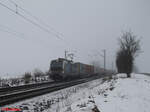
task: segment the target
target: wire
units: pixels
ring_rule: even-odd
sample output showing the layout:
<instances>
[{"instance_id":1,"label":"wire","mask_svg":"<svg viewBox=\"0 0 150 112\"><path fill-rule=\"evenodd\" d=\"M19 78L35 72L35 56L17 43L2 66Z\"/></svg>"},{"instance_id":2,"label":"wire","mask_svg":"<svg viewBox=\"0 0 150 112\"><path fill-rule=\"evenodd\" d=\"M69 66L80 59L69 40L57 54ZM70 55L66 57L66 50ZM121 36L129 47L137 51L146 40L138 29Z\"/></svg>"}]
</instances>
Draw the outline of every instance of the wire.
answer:
<instances>
[{"instance_id":1,"label":"wire","mask_svg":"<svg viewBox=\"0 0 150 112\"><path fill-rule=\"evenodd\" d=\"M18 8L19 8L27 14L33 18L40 23L44 25L44 26L49 28L59 35L63 36L63 34L57 31L53 28L44 22L36 16L34 15L30 12L20 6L15 2L12 0L7 0L16 6Z\"/></svg>"},{"instance_id":2,"label":"wire","mask_svg":"<svg viewBox=\"0 0 150 112\"><path fill-rule=\"evenodd\" d=\"M50 34L52 34L56 36L57 38L62 40L62 38L58 37L60 36L51 32L47 29L43 27L37 23L26 17L18 12L17 12L14 10L10 8L6 5L0 2L0 5L4 7L13 12L21 17L35 26L39 27L40 29Z\"/></svg>"},{"instance_id":3,"label":"wire","mask_svg":"<svg viewBox=\"0 0 150 112\"><path fill-rule=\"evenodd\" d=\"M10 8L6 5L0 2L0 5L6 8L16 14L21 17L25 20L29 22L35 26L48 33L51 34L55 35L55 37L56 37L65 43L66 45L71 47L71 46L70 42L66 41L59 36L59 34L61 34L62 37L62 34L60 33L59 32L56 34L48 30L47 28L43 27L39 24L34 21L33 21L30 19L26 17L17 11L17 10L18 9L14 10ZM25 12L27 13L35 19L41 23L45 24L45 26L49 26L47 25L39 19L38 18L34 16L29 12L17 5L14 1L10 0L8 0L16 6L16 7L21 9Z\"/></svg>"},{"instance_id":4,"label":"wire","mask_svg":"<svg viewBox=\"0 0 150 112\"><path fill-rule=\"evenodd\" d=\"M6 26L0 24L0 28L2 28L12 32L20 35L23 36L26 34L22 33L21 33L10 28Z\"/></svg>"},{"instance_id":5,"label":"wire","mask_svg":"<svg viewBox=\"0 0 150 112\"><path fill-rule=\"evenodd\" d=\"M38 44L43 44L41 45L45 48L49 48L48 44L41 40L40 41L36 40L36 41L35 40L33 41L30 37L29 39L26 35L25 37L25 34L15 31L5 26L1 25L0 26L0 31L10 34L18 38L21 38L27 41L29 40L33 42L35 42L37 43L38 41Z\"/></svg>"},{"instance_id":6,"label":"wire","mask_svg":"<svg viewBox=\"0 0 150 112\"><path fill-rule=\"evenodd\" d=\"M47 29L42 27L42 26L31 20L22 15L23 14L18 13L18 15L25 19L27 21L38 27L46 32L50 34L53 34L53 33L48 30ZM59 35L54 34L58 39L62 39L59 37Z\"/></svg>"},{"instance_id":7,"label":"wire","mask_svg":"<svg viewBox=\"0 0 150 112\"><path fill-rule=\"evenodd\" d=\"M21 36L19 36L21 35L7 30L6 29L2 29L0 28L1 31L8 33L15 36L20 38L20 37L25 40L27 39L25 38Z\"/></svg>"},{"instance_id":8,"label":"wire","mask_svg":"<svg viewBox=\"0 0 150 112\"><path fill-rule=\"evenodd\" d=\"M9 1L19 8L27 14L29 15L37 21L44 25L44 26L49 28L58 34L62 36L63 36L63 34L57 31L53 28L47 24L37 17L30 12L20 6L15 2L13 0L9 0Z\"/></svg>"},{"instance_id":9,"label":"wire","mask_svg":"<svg viewBox=\"0 0 150 112\"><path fill-rule=\"evenodd\" d=\"M8 7L4 4L0 2L0 6L1 5L6 8L10 10L11 11L16 13L16 11Z\"/></svg>"}]
</instances>

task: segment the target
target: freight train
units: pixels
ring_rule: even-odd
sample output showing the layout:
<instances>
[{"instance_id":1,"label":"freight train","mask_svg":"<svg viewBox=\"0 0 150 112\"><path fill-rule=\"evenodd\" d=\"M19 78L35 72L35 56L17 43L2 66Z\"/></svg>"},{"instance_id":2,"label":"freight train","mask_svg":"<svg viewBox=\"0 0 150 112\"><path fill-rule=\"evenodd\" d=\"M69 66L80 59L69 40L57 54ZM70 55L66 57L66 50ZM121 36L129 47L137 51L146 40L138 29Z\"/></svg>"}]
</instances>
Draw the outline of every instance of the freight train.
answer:
<instances>
[{"instance_id":1,"label":"freight train","mask_svg":"<svg viewBox=\"0 0 150 112\"><path fill-rule=\"evenodd\" d=\"M78 78L82 78L89 77L93 75L101 74L102 75L104 74L104 70L101 68L97 68L92 65L85 64L78 62L74 63L73 61L62 58L59 58L55 60L52 60L50 65L50 69L51 75L50 73L50 78L56 81L68 80L72 80Z\"/></svg>"}]
</instances>

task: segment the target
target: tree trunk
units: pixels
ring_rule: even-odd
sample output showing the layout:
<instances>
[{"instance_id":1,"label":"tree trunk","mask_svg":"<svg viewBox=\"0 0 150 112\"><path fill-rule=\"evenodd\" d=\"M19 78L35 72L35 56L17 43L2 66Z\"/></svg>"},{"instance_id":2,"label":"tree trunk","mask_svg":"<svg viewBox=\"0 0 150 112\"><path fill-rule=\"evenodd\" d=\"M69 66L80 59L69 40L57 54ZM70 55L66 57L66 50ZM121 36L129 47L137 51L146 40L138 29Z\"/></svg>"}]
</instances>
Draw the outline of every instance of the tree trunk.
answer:
<instances>
[{"instance_id":1,"label":"tree trunk","mask_svg":"<svg viewBox=\"0 0 150 112\"><path fill-rule=\"evenodd\" d=\"M127 73L127 77L130 78L131 76L131 74L129 73Z\"/></svg>"}]
</instances>

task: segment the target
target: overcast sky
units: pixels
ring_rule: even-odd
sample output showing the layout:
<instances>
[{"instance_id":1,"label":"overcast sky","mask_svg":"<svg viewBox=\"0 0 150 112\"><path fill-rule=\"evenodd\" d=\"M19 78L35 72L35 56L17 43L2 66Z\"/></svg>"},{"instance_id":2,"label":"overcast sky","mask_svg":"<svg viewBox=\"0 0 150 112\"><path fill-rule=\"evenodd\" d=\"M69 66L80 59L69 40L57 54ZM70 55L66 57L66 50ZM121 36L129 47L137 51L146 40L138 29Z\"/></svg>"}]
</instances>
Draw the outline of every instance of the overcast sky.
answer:
<instances>
[{"instance_id":1,"label":"overcast sky","mask_svg":"<svg viewBox=\"0 0 150 112\"><path fill-rule=\"evenodd\" d=\"M50 26L45 29L49 29L51 33L46 32L42 30L6 8L0 5L0 77L7 76L17 76L22 74L27 71L33 71L36 67L44 71L49 70L50 60L60 57L64 57L64 49L74 52L75 50L75 61L80 61L84 63L88 63L93 60L98 60L103 67L103 57L98 56L96 52L102 53L102 49L106 49L107 61L106 68L111 68L113 62L115 62L115 58L116 52L118 48L117 39L121 34L122 30L123 31L133 30L131 31L140 38L142 36L142 42L141 42L143 53L136 59L136 63L138 67L141 72L150 72L149 66L150 58L149 46L150 38L150 0L12 0L20 6L28 11L48 25ZM15 5L8 0L0 0L0 2L6 5L14 10L16 9ZM18 12L28 18L35 21L32 17L18 8ZM55 35L60 35L61 40ZM87 56L95 54L94 56ZM38 22L36 22L39 24L44 25Z\"/></svg>"}]
</instances>

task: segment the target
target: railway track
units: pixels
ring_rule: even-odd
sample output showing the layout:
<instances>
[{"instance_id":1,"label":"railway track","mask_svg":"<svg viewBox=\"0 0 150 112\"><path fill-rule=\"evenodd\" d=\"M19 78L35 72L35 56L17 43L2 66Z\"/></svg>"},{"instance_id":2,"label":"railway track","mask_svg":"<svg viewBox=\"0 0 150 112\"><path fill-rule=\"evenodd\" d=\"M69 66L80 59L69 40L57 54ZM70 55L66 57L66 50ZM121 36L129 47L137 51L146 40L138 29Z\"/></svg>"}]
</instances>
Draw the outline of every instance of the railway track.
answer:
<instances>
[{"instance_id":1,"label":"railway track","mask_svg":"<svg viewBox=\"0 0 150 112\"><path fill-rule=\"evenodd\" d=\"M139 74L143 74L149 76L150 76L150 73L141 73Z\"/></svg>"},{"instance_id":2,"label":"railway track","mask_svg":"<svg viewBox=\"0 0 150 112\"><path fill-rule=\"evenodd\" d=\"M30 84L18 86L10 87L0 88L0 96L11 92L11 93L23 90L27 90L35 88L43 87L44 86L51 85L57 82L43 82L45 83L40 83Z\"/></svg>"},{"instance_id":3,"label":"railway track","mask_svg":"<svg viewBox=\"0 0 150 112\"><path fill-rule=\"evenodd\" d=\"M3 95L0 95L0 107L6 105L11 104L18 101L33 97L45 94L51 92L55 91L69 87L79 84L83 83L96 79L100 78L100 76L94 76L96 77L82 79L78 80L71 81L67 82L62 82L54 84L47 86L41 86L37 88L34 88L26 90L21 90L15 91L11 93Z\"/></svg>"}]
</instances>

